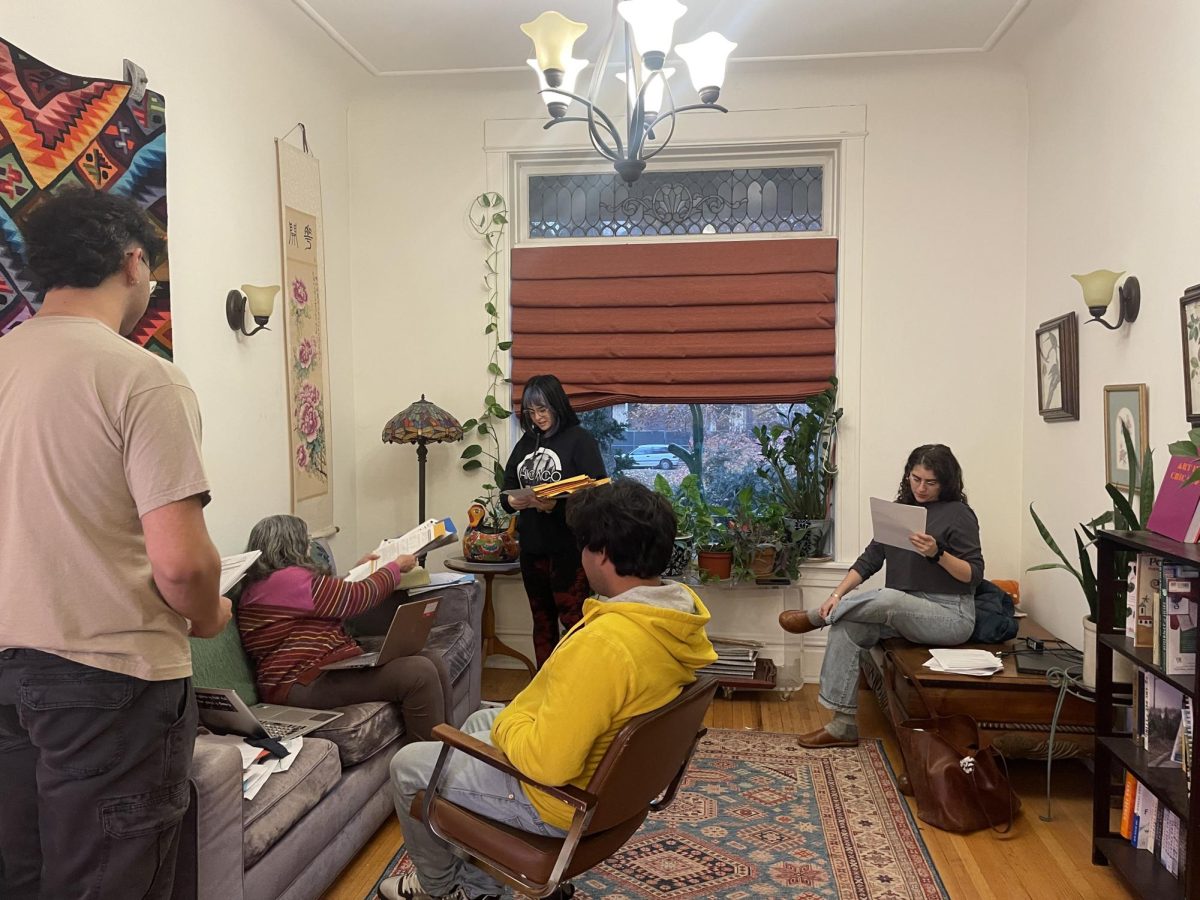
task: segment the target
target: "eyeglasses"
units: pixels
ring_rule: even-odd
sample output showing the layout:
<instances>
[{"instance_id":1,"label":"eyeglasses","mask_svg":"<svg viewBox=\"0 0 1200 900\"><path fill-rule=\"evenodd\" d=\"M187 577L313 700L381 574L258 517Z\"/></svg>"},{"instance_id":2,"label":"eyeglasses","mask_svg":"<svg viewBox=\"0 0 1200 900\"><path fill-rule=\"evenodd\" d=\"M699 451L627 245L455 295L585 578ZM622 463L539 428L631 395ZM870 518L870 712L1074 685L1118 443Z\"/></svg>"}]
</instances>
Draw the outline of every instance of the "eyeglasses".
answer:
<instances>
[{"instance_id":1,"label":"eyeglasses","mask_svg":"<svg viewBox=\"0 0 1200 900\"><path fill-rule=\"evenodd\" d=\"M537 416L548 415L552 412L549 408L542 406L531 406L526 407L526 411L531 415Z\"/></svg>"},{"instance_id":2,"label":"eyeglasses","mask_svg":"<svg viewBox=\"0 0 1200 900\"><path fill-rule=\"evenodd\" d=\"M923 485L928 488L937 488L941 483L936 479L923 479L911 473L909 477L914 487L919 487Z\"/></svg>"}]
</instances>

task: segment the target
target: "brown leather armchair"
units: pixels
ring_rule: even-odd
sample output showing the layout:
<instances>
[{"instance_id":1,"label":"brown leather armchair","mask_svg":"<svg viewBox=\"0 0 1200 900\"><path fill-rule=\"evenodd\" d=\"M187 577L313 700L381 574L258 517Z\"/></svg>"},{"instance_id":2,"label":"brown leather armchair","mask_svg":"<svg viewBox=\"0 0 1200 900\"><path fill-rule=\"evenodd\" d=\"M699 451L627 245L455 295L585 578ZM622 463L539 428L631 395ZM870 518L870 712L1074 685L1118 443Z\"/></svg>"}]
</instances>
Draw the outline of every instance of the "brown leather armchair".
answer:
<instances>
[{"instance_id":1,"label":"brown leather armchair","mask_svg":"<svg viewBox=\"0 0 1200 900\"><path fill-rule=\"evenodd\" d=\"M672 802L698 742L707 731L701 724L719 683L706 675L684 689L675 700L652 712L633 718L619 731L586 788L540 785L517 770L499 750L444 724L434 728L433 735L445 743L428 789L417 794L411 806L412 815L426 822L434 834L468 854L476 865L520 892L536 898L571 896L573 890L564 880L591 868L613 854L636 832L649 813L665 808ZM435 792L451 750L464 752L560 799L574 809L573 820L565 838L535 835L501 824L452 803Z\"/></svg>"}]
</instances>

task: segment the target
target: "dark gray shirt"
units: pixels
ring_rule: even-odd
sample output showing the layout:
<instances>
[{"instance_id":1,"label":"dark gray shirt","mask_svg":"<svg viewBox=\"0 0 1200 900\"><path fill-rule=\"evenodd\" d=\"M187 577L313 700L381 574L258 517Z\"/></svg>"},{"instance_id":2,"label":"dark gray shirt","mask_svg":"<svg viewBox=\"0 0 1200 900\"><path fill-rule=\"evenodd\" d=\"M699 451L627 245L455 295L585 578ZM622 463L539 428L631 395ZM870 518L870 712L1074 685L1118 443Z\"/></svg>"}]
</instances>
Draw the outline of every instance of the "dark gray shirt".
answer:
<instances>
[{"instance_id":1,"label":"dark gray shirt","mask_svg":"<svg viewBox=\"0 0 1200 900\"><path fill-rule=\"evenodd\" d=\"M984 565L980 542L978 520L969 506L958 501L921 504L927 511L926 533L935 538L946 552L969 563L971 570L971 582L965 583L957 580L942 567L915 551L884 545L873 540L851 567L866 581L886 563L885 586L902 591L953 594L972 594L983 577Z\"/></svg>"}]
</instances>

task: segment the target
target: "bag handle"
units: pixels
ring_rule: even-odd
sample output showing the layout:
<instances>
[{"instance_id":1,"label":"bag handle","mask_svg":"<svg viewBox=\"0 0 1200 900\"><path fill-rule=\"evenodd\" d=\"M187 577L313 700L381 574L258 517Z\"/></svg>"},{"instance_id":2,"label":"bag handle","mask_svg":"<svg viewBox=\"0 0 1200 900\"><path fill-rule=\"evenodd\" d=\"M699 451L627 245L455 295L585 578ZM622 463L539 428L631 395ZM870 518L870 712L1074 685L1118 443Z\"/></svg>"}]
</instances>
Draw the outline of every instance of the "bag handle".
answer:
<instances>
[{"instance_id":1,"label":"bag handle","mask_svg":"<svg viewBox=\"0 0 1200 900\"><path fill-rule=\"evenodd\" d=\"M972 789L972 795L984 819L988 824L990 830L996 834L1001 835L1009 833L1012 829L1015 819L1016 810L1014 805L1015 793L1012 788L1005 756L993 747L992 750L999 759L1003 766L1005 782L1008 787L1009 813L1008 820L1003 829L992 823L981 799L978 785L975 779L974 765L969 772Z\"/></svg>"}]
</instances>

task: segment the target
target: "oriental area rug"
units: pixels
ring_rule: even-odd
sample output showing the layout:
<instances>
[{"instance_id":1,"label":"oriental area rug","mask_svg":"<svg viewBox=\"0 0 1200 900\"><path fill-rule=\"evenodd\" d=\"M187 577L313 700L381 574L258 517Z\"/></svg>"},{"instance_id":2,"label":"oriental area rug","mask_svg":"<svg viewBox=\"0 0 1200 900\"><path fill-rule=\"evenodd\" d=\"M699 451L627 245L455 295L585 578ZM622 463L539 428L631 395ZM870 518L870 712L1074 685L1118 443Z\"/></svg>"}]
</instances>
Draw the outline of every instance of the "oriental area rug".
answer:
<instances>
[{"instance_id":1,"label":"oriental area rug","mask_svg":"<svg viewBox=\"0 0 1200 900\"><path fill-rule=\"evenodd\" d=\"M874 900L939 900L949 898L903 798L899 793L880 741L864 741L855 749L806 750L795 744L795 735L711 729L695 754L684 785L670 808L650 818L619 852L600 865L572 880L578 900L694 900L699 897L732 900L859 898ZM380 877L404 873L412 867L402 849ZM377 900L374 889L365 900Z\"/></svg>"}]
</instances>

